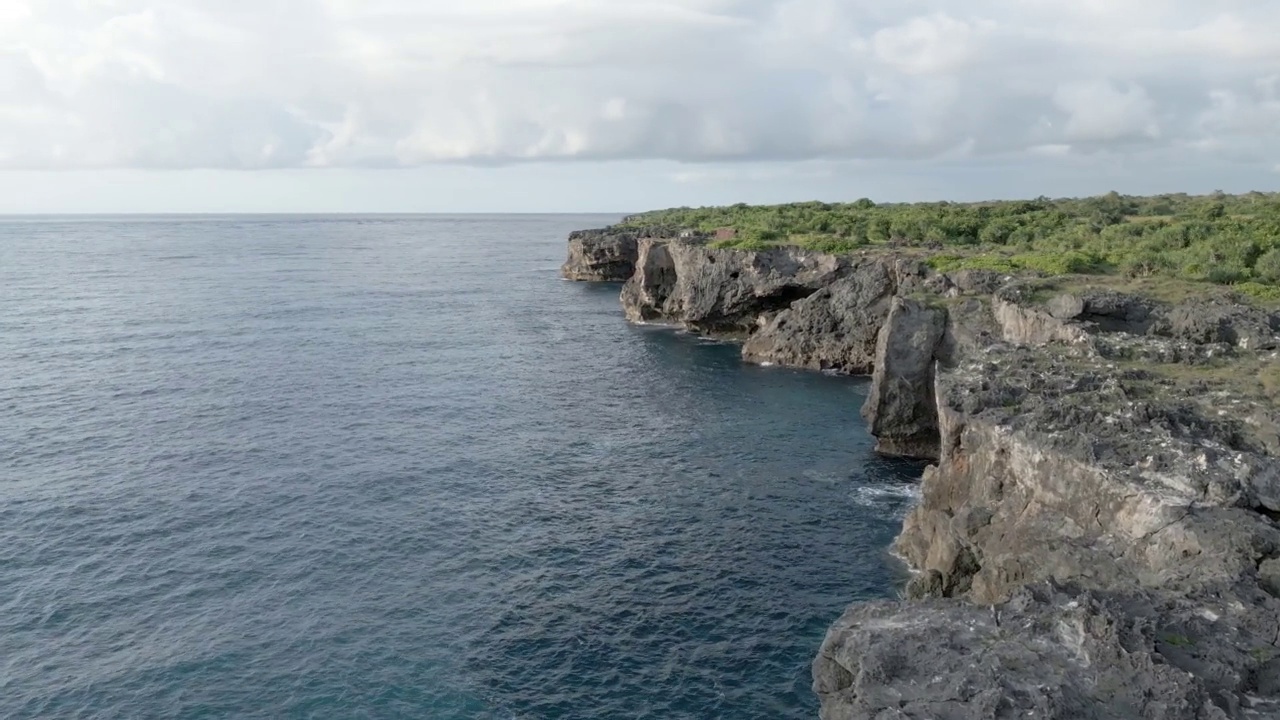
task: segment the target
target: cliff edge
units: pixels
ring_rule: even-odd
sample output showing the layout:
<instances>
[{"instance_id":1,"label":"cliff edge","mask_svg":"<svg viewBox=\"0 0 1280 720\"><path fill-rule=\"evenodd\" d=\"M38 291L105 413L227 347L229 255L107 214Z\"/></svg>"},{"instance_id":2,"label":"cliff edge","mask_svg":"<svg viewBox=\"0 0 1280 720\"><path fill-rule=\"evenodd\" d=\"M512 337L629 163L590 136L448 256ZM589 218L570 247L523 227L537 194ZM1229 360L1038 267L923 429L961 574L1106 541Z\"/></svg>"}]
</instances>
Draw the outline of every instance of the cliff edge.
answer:
<instances>
[{"instance_id":1,"label":"cliff edge","mask_svg":"<svg viewBox=\"0 0 1280 720\"><path fill-rule=\"evenodd\" d=\"M916 572L901 601L855 604L831 627L812 667L822 718L1280 718L1280 419L1274 396L1280 389L1280 316L1223 293L1173 302L1098 285L1091 278L1029 279L982 271L934 272L921 256L888 250L836 255L786 247L753 250L713 249L700 240L641 235L630 246L604 236L580 236L564 275L625 281L620 297L628 320L674 324L702 334L740 340L745 360L871 376L871 392L862 410L882 452L933 460L922 479L922 500L907 518L893 548Z\"/></svg>"}]
</instances>

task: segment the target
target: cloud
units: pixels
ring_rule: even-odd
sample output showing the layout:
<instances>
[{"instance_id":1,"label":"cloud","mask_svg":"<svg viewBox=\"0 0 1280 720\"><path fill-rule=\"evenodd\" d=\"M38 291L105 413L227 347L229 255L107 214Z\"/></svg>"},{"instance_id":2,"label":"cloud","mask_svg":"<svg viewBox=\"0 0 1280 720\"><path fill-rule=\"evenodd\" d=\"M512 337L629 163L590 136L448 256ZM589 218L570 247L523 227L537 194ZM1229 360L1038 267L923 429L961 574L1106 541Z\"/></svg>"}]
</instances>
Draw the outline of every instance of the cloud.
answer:
<instances>
[{"instance_id":1,"label":"cloud","mask_svg":"<svg viewBox=\"0 0 1280 720\"><path fill-rule=\"evenodd\" d=\"M1021 155L1045 160L1091 154L1191 150L1269 168L1280 160L1280 43L1280 7L1270 3L1207 4L1188 0L1083 0L1075 3L975 0L960 5L936 0L633 0L10 0L0 5L0 169L387 167L456 163L482 165L551 161L664 159L692 163L812 160L964 160Z\"/></svg>"},{"instance_id":2,"label":"cloud","mask_svg":"<svg viewBox=\"0 0 1280 720\"><path fill-rule=\"evenodd\" d=\"M1109 82L1087 82L1061 85L1054 94L1055 103L1067 116L1064 133L1067 140L1100 142L1136 138L1156 139L1160 134L1160 128L1155 116L1155 105L1143 87L1132 84L1122 90Z\"/></svg>"}]
</instances>

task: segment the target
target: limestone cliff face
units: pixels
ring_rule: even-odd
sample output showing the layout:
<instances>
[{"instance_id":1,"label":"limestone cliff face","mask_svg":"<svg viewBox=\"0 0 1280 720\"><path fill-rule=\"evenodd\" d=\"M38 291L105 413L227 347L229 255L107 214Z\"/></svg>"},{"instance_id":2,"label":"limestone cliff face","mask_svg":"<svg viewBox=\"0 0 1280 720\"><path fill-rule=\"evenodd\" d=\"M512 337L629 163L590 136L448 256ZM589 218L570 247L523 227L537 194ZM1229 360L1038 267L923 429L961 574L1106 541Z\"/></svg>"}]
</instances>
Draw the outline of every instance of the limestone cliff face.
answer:
<instances>
[{"instance_id":1,"label":"limestone cliff face","mask_svg":"<svg viewBox=\"0 0 1280 720\"><path fill-rule=\"evenodd\" d=\"M814 689L822 700L820 716L823 720L904 719L990 720L994 718L1034 718L1038 720L1134 720L1274 718L1280 710L1270 699L1280 693L1280 663L1268 650L1276 629L1274 617L1249 609L1244 602L1271 603L1272 597L1244 594L1225 600L1208 593L1193 602L1170 595L1141 590L1120 594L1045 583L1016 589L1006 604L990 607L948 600L864 603L851 606L832 628L814 665Z\"/></svg>"},{"instance_id":2,"label":"limestone cliff face","mask_svg":"<svg viewBox=\"0 0 1280 720\"><path fill-rule=\"evenodd\" d=\"M721 250L710 248L701 243L646 239L639 242L635 273L623 288L621 299L627 318L633 321L675 324L708 335L744 338L757 330L764 319L788 308L848 273L849 263L847 259L791 248L777 248L759 251Z\"/></svg>"},{"instance_id":3,"label":"limestone cliff face","mask_svg":"<svg viewBox=\"0 0 1280 720\"><path fill-rule=\"evenodd\" d=\"M562 276L569 280L604 282L623 282L630 278L634 272L637 253L638 232L614 230L576 231L569 236L568 258L561 269Z\"/></svg>"},{"instance_id":4,"label":"limestone cliff face","mask_svg":"<svg viewBox=\"0 0 1280 720\"><path fill-rule=\"evenodd\" d=\"M1256 415L1275 416L1274 407L1224 392L1198 397L1142 367L1120 368L1114 357L1163 358L1160 362L1192 364L1233 352L1242 364L1250 348L1274 346L1262 329L1270 324L1251 309L1215 314L1245 327L1214 333L1166 322L1186 309L1145 307L1121 298L1061 296L1039 305L1011 287L992 297L986 318L975 304L948 317L952 363L939 365L933 388L940 441L940 461L923 475L922 500L908 517L894 547L919 573L906 589L911 602L854 606L831 628L813 667L823 718L908 717L1197 718L1279 717L1280 709L1280 538L1274 490L1280 467Z\"/></svg>"},{"instance_id":5,"label":"limestone cliff face","mask_svg":"<svg viewBox=\"0 0 1280 720\"><path fill-rule=\"evenodd\" d=\"M893 256L834 256L789 247L758 251L716 250L699 243L664 240L641 240L638 245L635 273L622 289L621 301L628 320L677 325L699 333L744 341L743 358L752 362L870 375L876 366L877 340L895 297L905 293L945 289L946 279L929 271L921 261Z\"/></svg>"},{"instance_id":6,"label":"limestone cliff face","mask_svg":"<svg viewBox=\"0 0 1280 720\"><path fill-rule=\"evenodd\" d=\"M922 500L906 519L893 549L917 571L901 602L854 605L832 626L812 667L823 718L1168 718L1192 720L1280 716L1280 414L1273 404L1237 387L1182 379L1191 370L1226 367L1263 368L1280 361L1280 315L1220 299L1177 307L1105 290L1048 293L1039 284L988 273L935 274L916 258L886 254L833 256L786 247L756 252L711 249L701 242L640 237L621 298L627 318L742 340L745 360L872 375L864 413L881 452L935 460L922 479Z\"/></svg>"},{"instance_id":7,"label":"limestone cliff face","mask_svg":"<svg viewBox=\"0 0 1280 720\"><path fill-rule=\"evenodd\" d=\"M877 450L885 454L921 458L938 459L940 439L933 389L936 365L939 361L948 313L944 308L930 306L916 300L894 297L890 311L879 333L876 349L871 391L862 411L877 441Z\"/></svg>"},{"instance_id":8,"label":"limestone cliff face","mask_svg":"<svg viewBox=\"0 0 1280 720\"><path fill-rule=\"evenodd\" d=\"M769 318L763 318L764 324L746 342L743 349L744 358L749 361L840 372L858 375L871 375L876 366L877 342L880 330L888 317L892 301L901 294L918 291L938 281L921 262L904 258L871 256L849 258L847 267L838 279Z\"/></svg>"},{"instance_id":9,"label":"limestone cliff face","mask_svg":"<svg viewBox=\"0 0 1280 720\"><path fill-rule=\"evenodd\" d=\"M1261 552L1280 547L1280 532L1266 516L1274 503L1272 492L1280 463L1249 438L1242 422L1217 419L1186 399L1152 397L1141 372L1129 376L1058 362L1027 351L992 348L981 361L972 361L937 377L942 457L924 476L922 501L908 518L895 547L912 565L924 571L912 588L922 594L963 595L982 603L1000 602L1017 586L1044 579L1085 579L1095 588L1135 584L1152 587L1235 579L1257 567Z\"/></svg>"}]
</instances>

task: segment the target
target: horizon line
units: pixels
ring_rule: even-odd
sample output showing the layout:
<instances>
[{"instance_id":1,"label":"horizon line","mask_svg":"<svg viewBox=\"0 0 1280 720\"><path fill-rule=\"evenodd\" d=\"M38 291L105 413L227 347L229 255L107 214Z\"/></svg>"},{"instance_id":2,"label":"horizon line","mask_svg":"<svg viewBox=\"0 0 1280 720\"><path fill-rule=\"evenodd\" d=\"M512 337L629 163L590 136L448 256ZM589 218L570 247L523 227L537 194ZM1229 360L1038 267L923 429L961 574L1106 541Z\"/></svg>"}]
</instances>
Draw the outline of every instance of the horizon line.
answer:
<instances>
[{"instance_id":1,"label":"horizon line","mask_svg":"<svg viewBox=\"0 0 1280 720\"><path fill-rule=\"evenodd\" d=\"M644 211L544 211L535 212L525 211L137 211L115 212L71 211L17 213L0 211L0 218L73 217L137 217L160 216L289 216L306 215L361 216L379 215L390 216L471 216L514 215L537 216L574 215L626 215Z\"/></svg>"}]
</instances>

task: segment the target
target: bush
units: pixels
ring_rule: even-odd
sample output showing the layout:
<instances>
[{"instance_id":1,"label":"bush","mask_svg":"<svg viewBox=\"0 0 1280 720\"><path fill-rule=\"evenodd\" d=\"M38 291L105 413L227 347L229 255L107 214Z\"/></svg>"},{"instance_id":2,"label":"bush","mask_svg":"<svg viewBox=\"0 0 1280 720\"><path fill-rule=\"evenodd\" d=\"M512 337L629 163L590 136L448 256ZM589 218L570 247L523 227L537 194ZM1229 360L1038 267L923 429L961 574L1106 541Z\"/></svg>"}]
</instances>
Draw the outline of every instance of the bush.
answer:
<instances>
[{"instance_id":1,"label":"bush","mask_svg":"<svg viewBox=\"0 0 1280 720\"><path fill-rule=\"evenodd\" d=\"M1223 266L1211 268L1205 279L1212 283L1221 284L1233 284L1248 280L1248 273L1241 269Z\"/></svg>"},{"instance_id":2,"label":"bush","mask_svg":"<svg viewBox=\"0 0 1280 720\"><path fill-rule=\"evenodd\" d=\"M1100 272L1104 270L1106 263L1099 257L1091 253L1074 251L1059 253L1033 254L1018 255L1013 258L1014 262L1026 269L1049 275L1082 274Z\"/></svg>"},{"instance_id":3,"label":"bush","mask_svg":"<svg viewBox=\"0 0 1280 720\"><path fill-rule=\"evenodd\" d=\"M816 236L810 236L798 240L796 244L811 250L832 254L839 254L852 252L864 246L866 243L855 238L824 237Z\"/></svg>"},{"instance_id":4,"label":"bush","mask_svg":"<svg viewBox=\"0 0 1280 720\"><path fill-rule=\"evenodd\" d=\"M1131 278L1148 277L1160 274L1172 268L1174 264L1168 256L1154 251L1146 251L1124 256L1115 263L1126 276Z\"/></svg>"},{"instance_id":5,"label":"bush","mask_svg":"<svg viewBox=\"0 0 1280 720\"><path fill-rule=\"evenodd\" d=\"M756 237L745 237L741 238L716 241L709 244L709 247L716 249L734 249L752 251L757 251L767 249L770 245Z\"/></svg>"},{"instance_id":6,"label":"bush","mask_svg":"<svg viewBox=\"0 0 1280 720\"><path fill-rule=\"evenodd\" d=\"M942 255L933 256L926 261L932 268L940 272L950 272L960 270L985 270L1004 273L1015 273L1023 268L1007 256L995 254L983 254L970 256Z\"/></svg>"},{"instance_id":7,"label":"bush","mask_svg":"<svg viewBox=\"0 0 1280 720\"><path fill-rule=\"evenodd\" d=\"M1280 284L1280 249L1271 249L1259 256L1256 261L1254 268L1254 275L1261 281L1274 284Z\"/></svg>"},{"instance_id":8,"label":"bush","mask_svg":"<svg viewBox=\"0 0 1280 720\"><path fill-rule=\"evenodd\" d=\"M1245 282L1237 284L1232 288L1244 294L1257 299L1267 301L1275 301L1280 300L1280 286L1264 284L1256 282Z\"/></svg>"}]
</instances>

